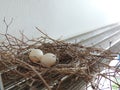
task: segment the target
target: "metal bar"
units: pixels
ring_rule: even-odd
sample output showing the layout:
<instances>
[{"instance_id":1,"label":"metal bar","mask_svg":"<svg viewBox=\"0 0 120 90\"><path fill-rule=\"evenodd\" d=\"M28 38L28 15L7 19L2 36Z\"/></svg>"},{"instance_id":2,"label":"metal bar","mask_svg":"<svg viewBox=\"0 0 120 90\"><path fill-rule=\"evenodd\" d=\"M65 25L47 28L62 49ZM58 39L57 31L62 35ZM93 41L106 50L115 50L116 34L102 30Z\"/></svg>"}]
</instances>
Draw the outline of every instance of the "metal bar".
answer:
<instances>
[{"instance_id":1,"label":"metal bar","mask_svg":"<svg viewBox=\"0 0 120 90\"><path fill-rule=\"evenodd\" d=\"M118 23L117 25L116 23L115 25L106 27L99 29L101 28L94 30L90 31L85 33L76 35L68 38L66 39L64 39L64 41L69 42L74 42L76 38L78 43L79 42L80 42L90 38L99 34L106 32L110 30L112 30L117 27L119 27Z\"/></svg>"},{"instance_id":2,"label":"metal bar","mask_svg":"<svg viewBox=\"0 0 120 90\"><path fill-rule=\"evenodd\" d=\"M1 72L0 74L0 90L4 90L4 88L2 79Z\"/></svg>"},{"instance_id":3,"label":"metal bar","mask_svg":"<svg viewBox=\"0 0 120 90\"><path fill-rule=\"evenodd\" d=\"M24 79L23 79L16 83L12 85L5 89L8 90L9 90L15 87L16 86L17 86L27 81L28 80L30 79L28 78Z\"/></svg>"},{"instance_id":4,"label":"metal bar","mask_svg":"<svg viewBox=\"0 0 120 90\"><path fill-rule=\"evenodd\" d=\"M1 75L2 74L6 72L8 72L17 68L17 66L10 66L12 67L8 67L8 69L0 71Z\"/></svg>"}]
</instances>

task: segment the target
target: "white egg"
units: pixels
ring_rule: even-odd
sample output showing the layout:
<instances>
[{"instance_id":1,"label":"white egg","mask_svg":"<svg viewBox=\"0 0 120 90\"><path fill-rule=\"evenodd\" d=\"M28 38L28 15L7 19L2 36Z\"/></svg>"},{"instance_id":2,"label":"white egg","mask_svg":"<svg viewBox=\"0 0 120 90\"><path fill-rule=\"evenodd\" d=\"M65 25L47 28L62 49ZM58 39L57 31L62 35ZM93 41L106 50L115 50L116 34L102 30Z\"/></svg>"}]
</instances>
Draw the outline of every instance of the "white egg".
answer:
<instances>
[{"instance_id":1,"label":"white egg","mask_svg":"<svg viewBox=\"0 0 120 90\"><path fill-rule=\"evenodd\" d=\"M51 53L45 53L47 54L43 55L40 61L42 65L46 67L50 67L56 63L56 55L55 55Z\"/></svg>"},{"instance_id":2,"label":"white egg","mask_svg":"<svg viewBox=\"0 0 120 90\"><path fill-rule=\"evenodd\" d=\"M31 49L29 55L30 60L33 62L35 62L35 63L40 61L42 56L43 56L43 54L42 50L38 49Z\"/></svg>"}]
</instances>

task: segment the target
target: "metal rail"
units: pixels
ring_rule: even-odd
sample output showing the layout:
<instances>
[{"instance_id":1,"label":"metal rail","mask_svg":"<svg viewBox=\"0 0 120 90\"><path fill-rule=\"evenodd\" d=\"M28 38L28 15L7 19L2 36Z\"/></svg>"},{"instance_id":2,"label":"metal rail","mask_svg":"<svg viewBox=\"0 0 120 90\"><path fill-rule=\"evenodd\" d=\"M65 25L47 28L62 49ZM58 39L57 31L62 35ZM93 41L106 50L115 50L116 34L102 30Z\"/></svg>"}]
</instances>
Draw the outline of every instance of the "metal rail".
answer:
<instances>
[{"instance_id":1,"label":"metal rail","mask_svg":"<svg viewBox=\"0 0 120 90\"><path fill-rule=\"evenodd\" d=\"M0 74L0 90L4 90L4 88L2 79L1 72Z\"/></svg>"},{"instance_id":2,"label":"metal rail","mask_svg":"<svg viewBox=\"0 0 120 90\"><path fill-rule=\"evenodd\" d=\"M114 23L116 24L109 25L99 28L95 30L92 30L92 31L81 34L79 34L75 36L70 37L66 39L63 39L67 42L70 42L74 43L76 39L78 43L79 42L80 42L88 39L92 37L102 33L108 31L117 27L118 26L120 25L118 23Z\"/></svg>"}]
</instances>

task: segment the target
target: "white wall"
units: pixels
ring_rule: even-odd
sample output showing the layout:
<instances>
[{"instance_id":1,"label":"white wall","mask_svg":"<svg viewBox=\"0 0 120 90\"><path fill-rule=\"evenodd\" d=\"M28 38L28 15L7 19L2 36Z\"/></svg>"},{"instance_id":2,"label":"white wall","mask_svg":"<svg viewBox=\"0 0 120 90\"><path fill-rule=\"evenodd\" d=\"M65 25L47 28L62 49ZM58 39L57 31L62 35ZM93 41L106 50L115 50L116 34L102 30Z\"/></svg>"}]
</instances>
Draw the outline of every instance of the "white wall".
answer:
<instances>
[{"instance_id":1,"label":"white wall","mask_svg":"<svg viewBox=\"0 0 120 90\"><path fill-rule=\"evenodd\" d=\"M24 32L27 36L31 37L35 37L40 35L36 29L35 30L35 26L39 27L41 29L49 35L54 38L58 38L61 36L63 36L63 38L69 37L69 36L77 34L86 32L102 26L110 24L116 22L118 19L118 17L114 16L117 14L111 16L110 12L108 13L106 12L110 9L108 9L110 6L105 9L106 3L108 3L110 2L102 3L106 1L104 0L0 0L0 32L4 32L5 30L5 26L3 22L3 18L6 17L8 23L13 16L13 20L14 19L9 31L11 33L14 35L18 36L18 31L20 30L24 30ZM114 1L120 1L118 0L111 0ZM103 7L104 4L104 8L101 8L101 6ZM117 7L112 10L114 11ZM99 6L100 1L101 3ZM115 4L113 3L111 3L111 4Z\"/></svg>"}]
</instances>

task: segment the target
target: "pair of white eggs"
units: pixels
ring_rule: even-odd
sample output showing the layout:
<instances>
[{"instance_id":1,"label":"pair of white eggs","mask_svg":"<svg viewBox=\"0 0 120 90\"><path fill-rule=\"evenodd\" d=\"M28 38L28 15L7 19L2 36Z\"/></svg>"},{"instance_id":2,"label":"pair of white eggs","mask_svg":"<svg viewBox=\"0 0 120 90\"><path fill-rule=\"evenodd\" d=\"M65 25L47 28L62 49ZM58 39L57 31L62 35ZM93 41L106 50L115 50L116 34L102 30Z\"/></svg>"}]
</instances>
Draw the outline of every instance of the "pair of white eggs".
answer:
<instances>
[{"instance_id":1,"label":"pair of white eggs","mask_svg":"<svg viewBox=\"0 0 120 90\"><path fill-rule=\"evenodd\" d=\"M41 66L49 67L53 66L56 62L56 55L52 54L54 53L49 53L43 54L43 51L39 49L30 49L29 57L31 61L35 63L39 62L43 65Z\"/></svg>"}]
</instances>

